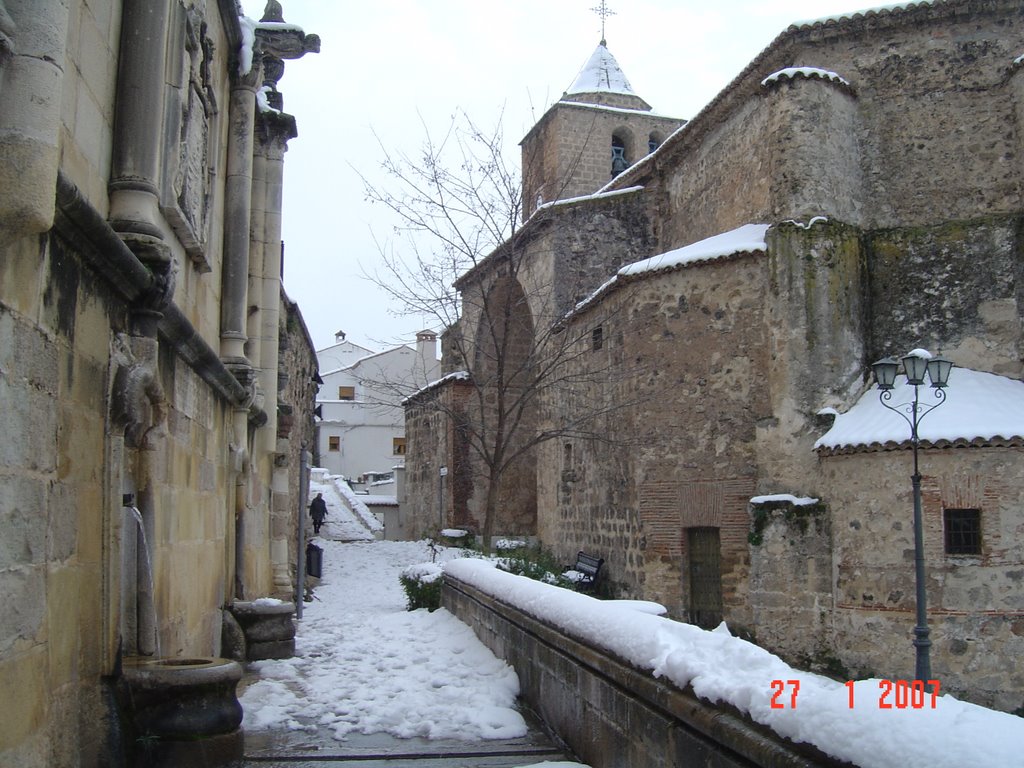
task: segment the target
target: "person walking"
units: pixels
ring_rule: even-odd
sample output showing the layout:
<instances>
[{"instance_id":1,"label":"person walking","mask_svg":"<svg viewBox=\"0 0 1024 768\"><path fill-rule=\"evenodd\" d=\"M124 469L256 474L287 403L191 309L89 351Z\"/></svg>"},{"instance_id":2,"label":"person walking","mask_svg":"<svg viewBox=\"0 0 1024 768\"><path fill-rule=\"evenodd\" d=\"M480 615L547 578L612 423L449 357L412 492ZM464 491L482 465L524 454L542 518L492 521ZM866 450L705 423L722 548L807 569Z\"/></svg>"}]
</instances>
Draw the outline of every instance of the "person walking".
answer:
<instances>
[{"instance_id":1,"label":"person walking","mask_svg":"<svg viewBox=\"0 0 1024 768\"><path fill-rule=\"evenodd\" d=\"M314 533L319 534L322 525L327 514L326 502L322 499L322 493L318 493L312 501L309 508L310 515L313 521Z\"/></svg>"}]
</instances>

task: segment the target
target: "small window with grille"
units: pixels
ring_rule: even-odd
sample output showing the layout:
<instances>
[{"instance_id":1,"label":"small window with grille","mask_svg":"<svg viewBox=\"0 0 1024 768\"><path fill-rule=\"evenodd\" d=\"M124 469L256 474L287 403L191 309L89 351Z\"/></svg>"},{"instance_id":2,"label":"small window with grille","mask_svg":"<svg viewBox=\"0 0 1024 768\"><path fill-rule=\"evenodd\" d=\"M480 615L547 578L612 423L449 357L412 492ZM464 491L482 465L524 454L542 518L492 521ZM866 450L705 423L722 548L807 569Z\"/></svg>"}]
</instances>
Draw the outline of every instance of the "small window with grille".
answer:
<instances>
[{"instance_id":1,"label":"small window with grille","mask_svg":"<svg viewBox=\"0 0 1024 768\"><path fill-rule=\"evenodd\" d=\"M592 334L591 338L592 344L592 350L595 351L602 349L604 340L603 337L603 326L598 326L592 330Z\"/></svg>"},{"instance_id":2,"label":"small window with grille","mask_svg":"<svg viewBox=\"0 0 1024 768\"><path fill-rule=\"evenodd\" d=\"M951 555L978 555L982 553L981 546L980 509L944 509L944 516L945 552Z\"/></svg>"}]
</instances>

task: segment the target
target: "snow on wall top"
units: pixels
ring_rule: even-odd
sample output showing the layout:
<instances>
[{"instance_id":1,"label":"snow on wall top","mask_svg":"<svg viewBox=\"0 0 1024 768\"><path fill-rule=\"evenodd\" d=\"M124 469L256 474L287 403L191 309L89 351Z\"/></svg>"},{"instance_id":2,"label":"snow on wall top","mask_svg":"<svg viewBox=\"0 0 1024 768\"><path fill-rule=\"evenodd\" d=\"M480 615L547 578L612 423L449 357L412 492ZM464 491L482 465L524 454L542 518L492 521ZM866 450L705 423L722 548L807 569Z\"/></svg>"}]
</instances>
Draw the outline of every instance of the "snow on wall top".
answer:
<instances>
[{"instance_id":1,"label":"snow on wall top","mask_svg":"<svg viewBox=\"0 0 1024 768\"><path fill-rule=\"evenodd\" d=\"M582 300L568 313L567 317L585 308L617 284L621 278L683 267L695 263L713 260L743 253L766 251L765 235L770 225L765 224L747 224L730 231L624 266L611 278L590 295Z\"/></svg>"},{"instance_id":2,"label":"snow on wall top","mask_svg":"<svg viewBox=\"0 0 1024 768\"><path fill-rule=\"evenodd\" d=\"M919 420L919 435L921 440L930 442L1011 439L1024 437L1024 382L990 373L955 367L951 372L946 390L946 402ZM902 443L910 440L910 427L901 417L880 404L878 387L873 384L846 413L836 415L833 425L815 444L814 448L837 449ZM912 402L914 389L907 384L905 376L898 376L889 405ZM929 405L936 402L929 386L920 387L920 402Z\"/></svg>"},{"instance_id":3,"label":"snow on wall top","mask_svg":"<svg viewBox=\"0 0 1024 768\"><path fill-rule=\"evenodd\" d=\"M804 67L788 67L777 71L769 75L760 82L763 87L784 79L794 79L798 77L813 78L832 81L847 86L851 86L848 81L836 73L831 71L820 68L803 66Z\"/></svg>"},{"instance_id":4,"label":"snow on wall top","mask_svg":"<svg viewBox=\"0 0 1024 768\"><path fill-rule=\"evenodd\" d=\"M822 24L860 17L867 17L875 15L885 15L889 13L908 10L918 6L929 6L934 4L932 0L918 0L911 2L905 2L885 5L823 17L795 22L792 26L801 27Z\"/></svg>"},{"instance_id":5,"label":"snow on wall top","mask_svg":"<svg viewBox=\"0 0 1024 768\"><path fill-rule=\"evenodd\" d=\"M606 92L631 95L636 95L615 58L608 50L603 40L597 47L570 87L566 91L566 95L599 92Z\"/></svg>"},{"instance_id":6,"label":"snow on wall top","mask_svg":"<svg viewBox=\"0 0 1024 768\"><path fill-rule=\"evenodd\" d=\"M707 261L742 253L762 251L766 249L765 237L769 224L747 224L738 228L625 266L618 271L618 275L625 276L673 268L703 261Z\"/></svg>"},{"instance_id":7,"label":"snow on wall top","mask_svg":"<svg viewBox=\"0 0 1024 768\"><path fill-rule=\"evenodd\" d=\"M858 702L857 710L851 709L849 687L831 679L793 668L766 650L732 635L724 623L710 631L506 572L481 559L465 558L444 563L445 574L467 583L551 625L615 655L637 668L667 679L682 688L690 685L695 695L707 701L727 703L793 741L811 743L829 755L865 768L925 764L938 768L959 768L963 766L999 768L1020 763L1020 745L1024 736L1024 719L963 702L947 695L930 696L923 709L885 710L866 703L879 701L879 679L857 681L854 686ZM773 707L774 681L799 681L799 706ZM797 687L791 685L784 697L796 696Z\"/></svg>"}]
</instances>

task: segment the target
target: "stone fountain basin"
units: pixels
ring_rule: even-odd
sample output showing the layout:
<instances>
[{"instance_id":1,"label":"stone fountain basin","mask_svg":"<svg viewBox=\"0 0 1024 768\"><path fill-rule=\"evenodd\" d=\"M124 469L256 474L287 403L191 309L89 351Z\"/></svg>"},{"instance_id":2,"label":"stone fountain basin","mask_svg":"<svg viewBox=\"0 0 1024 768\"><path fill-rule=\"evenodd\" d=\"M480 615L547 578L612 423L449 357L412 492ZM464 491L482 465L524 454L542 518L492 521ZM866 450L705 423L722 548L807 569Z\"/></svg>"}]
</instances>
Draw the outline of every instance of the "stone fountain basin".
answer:
<instances>
[{"instance_id":1,"label":"stone fountain basin","mask_svg":"<svg viewBox=\"0 0 1024 768\"><path fill-rule=\"evenodd\" d=\"M143 737L192 740L237 731L241 723L243 711L235 692L242 673L242 667L235 661L219 658L149 658L135 657L125 659L122 666L127 700L136 732Z\"/></svg>"}]
</instances>

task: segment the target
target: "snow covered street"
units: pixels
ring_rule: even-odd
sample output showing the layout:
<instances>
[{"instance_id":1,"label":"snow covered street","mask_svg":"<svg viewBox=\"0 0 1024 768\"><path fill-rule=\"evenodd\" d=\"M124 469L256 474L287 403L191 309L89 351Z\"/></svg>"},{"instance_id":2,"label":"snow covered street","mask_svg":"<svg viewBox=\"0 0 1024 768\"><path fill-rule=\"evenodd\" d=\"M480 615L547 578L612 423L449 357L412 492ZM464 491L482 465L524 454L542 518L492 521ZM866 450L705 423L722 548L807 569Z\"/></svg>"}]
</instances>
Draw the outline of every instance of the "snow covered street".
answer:
<instances>
[{"instance_id":1,"label":"snow covered street","mask_svg":"<svg viewBox=\"0 0 1024 768\"><path fill-rule=\"evenodd\" d=\"M324 548L324 577L312 604L307 604L297 639L297 656L293 659L255 663L261 679L248 687L242 699L246 730L283 725L295 729L324 728L339 740L351 733L385 732L402 738L417 737L474 740L523 736L527 727L515 707L519 681L512 669L479 643L472 631L445 611L405 611L405 597L397 576L406 565L430 560L429 550L420 542L344 543L320 539L317 543Z\"/></svg>"},{"instance_id":2,"label":"snow covered street","mask_svg":"<svg viewBox=\"0 0 1024 768\"><path fill-rule=\"evenodd\" d=\"M367 741L363 736L386 734L404 741L391 740L389 750L423 751L424 740L471 743L479 751L500 740L526 745L522 753L551 761L562 754L532 730L515 706L520 683L514 671L479 642L471 630L444 610L408 612L398 574L409 564L429 562L432 554L424 542L340 541L320 537L313 541L323 548L323 577L299 625L294 659L253 662L240 698L245 712L243 725L249 742L263 731L290 731L321 753L350 746L381 753L382 738ZM348 512L326 486L313 485L313 492L322 491L328 503L327 536L355 531ZM515 762L486 762L487 765L566 765L562 763ZM438 562L457 556L457 550L441 550Z\"/></svg>"}]
</instances>

